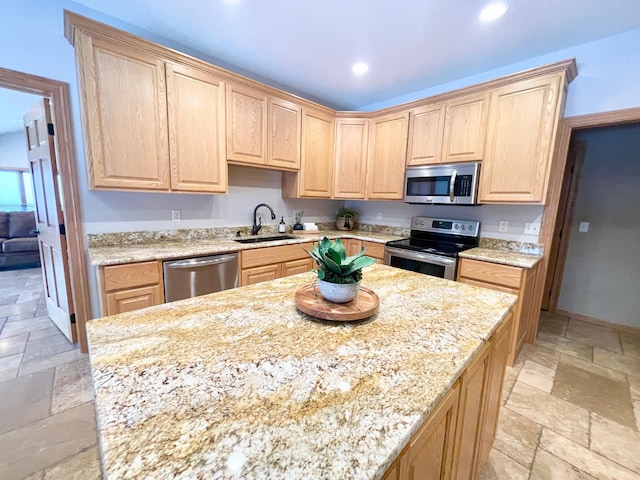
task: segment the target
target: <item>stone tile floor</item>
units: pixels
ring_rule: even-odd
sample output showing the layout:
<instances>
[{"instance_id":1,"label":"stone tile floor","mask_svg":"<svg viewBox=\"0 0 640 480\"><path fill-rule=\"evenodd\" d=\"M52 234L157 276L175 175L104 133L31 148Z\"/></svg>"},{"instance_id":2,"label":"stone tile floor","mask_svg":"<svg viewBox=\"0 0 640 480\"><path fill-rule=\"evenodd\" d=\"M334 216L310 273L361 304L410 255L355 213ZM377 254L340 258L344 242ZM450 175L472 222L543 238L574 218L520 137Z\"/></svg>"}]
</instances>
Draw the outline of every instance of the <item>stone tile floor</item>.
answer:
<instances>
[{"instance_id":1,"label":"stone tile floor","mask_svg":"<svg viewBox=\"0 0 640 480\"><path fill-rule=\"evenodd\" d=\"M534 480L640 479L640 336L617 332L606 328L543 313L541 317L542 326L535 345L526 345L513 368L507 369L497 438L488 463L479 475L481 480L529 479ZM42 294L41 273L39 269L0 272L0 480L101 479L99 463L93 399L88 358L63 337L47 317Z\"/></svg>"}]
</instances>

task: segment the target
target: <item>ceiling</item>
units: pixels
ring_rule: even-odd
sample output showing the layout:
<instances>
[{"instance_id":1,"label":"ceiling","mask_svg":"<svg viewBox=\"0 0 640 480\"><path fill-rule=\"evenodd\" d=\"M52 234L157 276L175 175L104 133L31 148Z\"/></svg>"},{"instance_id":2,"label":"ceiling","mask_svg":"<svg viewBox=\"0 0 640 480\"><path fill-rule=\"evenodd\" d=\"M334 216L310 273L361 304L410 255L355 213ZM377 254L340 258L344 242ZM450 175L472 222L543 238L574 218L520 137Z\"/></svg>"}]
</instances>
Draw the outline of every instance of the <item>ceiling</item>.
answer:
<instances>
[{"instance_id":1,"label":"ceiling","mask_svg":"<svg viewBox=\"0 0 640 480\"><path fill-rule=\"evenodd\" d=\"M481 23L478 18L479 11L491 0L183 0L109 0L74 0L79 5L99 12L217 60L223 66L301 95L337 109L354 110L382 101L504 66L533 57L640 27L640 0L505 0L511 5L505 16L492 23ZM366 61L370 66L369 73L359 77L352 75L351 65L357 61Z\"/></svg>"}]
</instances>

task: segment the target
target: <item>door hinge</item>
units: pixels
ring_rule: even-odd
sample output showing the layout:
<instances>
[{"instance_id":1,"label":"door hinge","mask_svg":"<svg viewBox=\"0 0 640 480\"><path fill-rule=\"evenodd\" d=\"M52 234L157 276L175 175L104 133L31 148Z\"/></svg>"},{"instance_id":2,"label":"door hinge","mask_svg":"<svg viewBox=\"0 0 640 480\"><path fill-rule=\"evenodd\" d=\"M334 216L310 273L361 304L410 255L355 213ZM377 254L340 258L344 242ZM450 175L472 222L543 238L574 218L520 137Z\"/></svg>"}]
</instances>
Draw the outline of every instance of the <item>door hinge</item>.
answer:
<instances>
[{"instance_id":1,"label":"door hinge","mask_svg":"<svg viewBox=\"0 0 640 480\"><path fill-rule=\"evenodd\" d=\"M66 235L66 231L65 226L64 224L59 224L59 234L62 235Z\"/></svg>"},{"instance_id":2,"label":"door hinge","mask_svg":"<svg viewBox=\"0 0 640 480\"><path fill-rule=\"evenodd\" d=\"M76 318L75 313L70 315L70 322L71 324L75 324L76 322Z\"/></svg>"},{"instance_id":3,"label":"door hinge","mask_svg":"<svg viewBox=\"0 0 640 480\"><path fill-rule=\"evenodd\" d=\"M53 123L49 123L47 124L48 134L52 136L56 135L55 134L54 131L54 127Z\"/></svg>"}]
</instances>

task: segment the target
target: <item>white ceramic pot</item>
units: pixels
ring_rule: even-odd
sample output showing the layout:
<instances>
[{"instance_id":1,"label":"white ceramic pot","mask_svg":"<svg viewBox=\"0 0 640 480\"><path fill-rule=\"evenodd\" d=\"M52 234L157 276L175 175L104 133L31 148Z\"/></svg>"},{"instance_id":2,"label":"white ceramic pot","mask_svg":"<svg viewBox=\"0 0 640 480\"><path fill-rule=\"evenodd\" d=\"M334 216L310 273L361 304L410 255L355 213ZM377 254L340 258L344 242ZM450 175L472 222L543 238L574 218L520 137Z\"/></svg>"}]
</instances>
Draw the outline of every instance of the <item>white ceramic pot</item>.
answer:
<instances>
[{"instance_id":1,"label":"white ceramic pot","mask_svg":"<svg viewBox=\"0 0 640 480\"><path fill-rule=\"evenodd\" d=\"M327 282L323 280L318 280L320 292L325 299L334 303L345 303L353 300L356 296L360 287L360 282L353 284L338 284Z\"/></svg>"}]
</instances>

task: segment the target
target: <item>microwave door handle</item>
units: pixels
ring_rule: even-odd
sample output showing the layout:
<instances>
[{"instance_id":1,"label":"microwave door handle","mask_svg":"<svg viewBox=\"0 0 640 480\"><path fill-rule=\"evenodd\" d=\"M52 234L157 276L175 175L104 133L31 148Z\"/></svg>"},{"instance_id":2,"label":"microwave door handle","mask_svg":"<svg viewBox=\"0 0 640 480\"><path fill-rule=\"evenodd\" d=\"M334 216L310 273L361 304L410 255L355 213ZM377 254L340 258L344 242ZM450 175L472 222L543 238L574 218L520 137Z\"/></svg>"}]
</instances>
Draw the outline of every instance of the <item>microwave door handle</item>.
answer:
<instances>
[{"instance_id":1,"label":"microwave door handle","mask_svg":"<svg viewBox=\"0 0 640 480\"><path fill-rule=\"evenodd\" d=\"M451 202L454 202L455 196L454 197L455 187L455 183L457 175L457 170L454 169L450 179L449 190L449 197Z\"/></svg>"}]
</instances>

